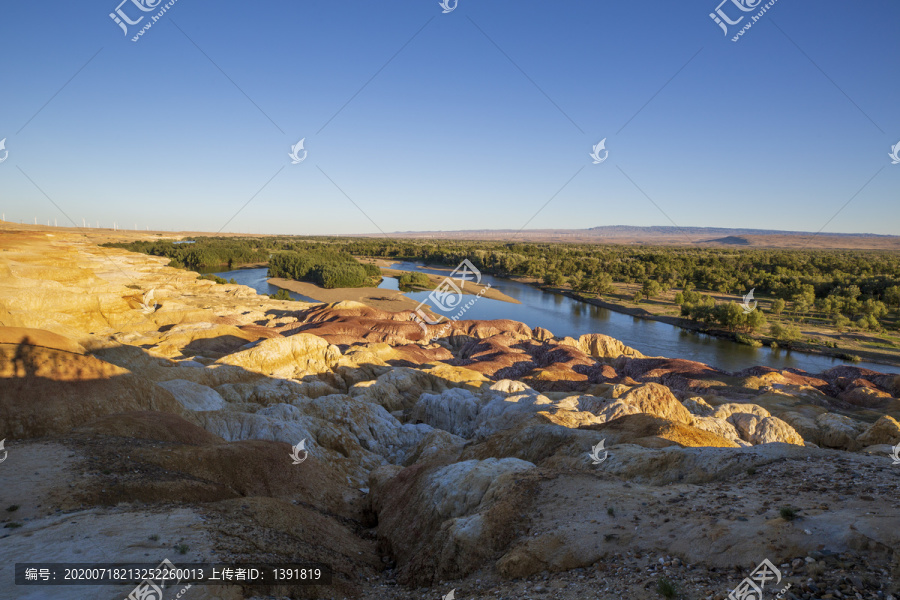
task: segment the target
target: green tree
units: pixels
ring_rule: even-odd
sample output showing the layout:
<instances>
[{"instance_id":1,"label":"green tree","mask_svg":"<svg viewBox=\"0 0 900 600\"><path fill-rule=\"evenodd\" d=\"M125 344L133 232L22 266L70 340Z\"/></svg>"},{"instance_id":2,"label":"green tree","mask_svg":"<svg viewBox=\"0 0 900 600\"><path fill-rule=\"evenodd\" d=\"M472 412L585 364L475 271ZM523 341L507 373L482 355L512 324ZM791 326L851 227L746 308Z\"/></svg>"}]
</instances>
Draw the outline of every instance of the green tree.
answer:
<instances>
[{"instance_id":1,"label":"green tree","mask_svg":"<svg viewBox=\"0 0 900 600\"><path fill-rule=\"evenodd\" d=\"M658 296L661 292L661 287L659 283L655 280L645 280L643 283L641 292L648 299Z\"/></svg>"},{"instance_id":2,"label":"green tree","mask_svg":"<svg viewBox=\"0 0 900 600\"><path fill-rule=\"evenodd\" d=\"M772 308L772 312L777 315L780 315L784 311L786 303L783 299L779 298L773 302Z\"/></svg>"},{"instance_id":3,"label":"green tree","mask_svg":"<svg viewBox=\"0 0 900 600\"><path fill-rule=\"evenodd\" d=\"M884 293L884 301L887 305L891 307L896 311L900 308L900 286L895 285L886 289Z\"/></svg>"},{"instance_id":4,"label":"green tree","mask_svg":"<svg viewBox=\"0 0 900 600\"><path fill-rule=\"evenodd\" d=\"M849 318L839 313L834 317L833 322L834 326L837 331L841 332L845 329L850 326L851 322Z\"/></svg>"},{"instance_id":5,"label":"green tree","mask_svg":"<svg viewBox=\"0 0 900 600\"><path fill-rule=\"evenodd\" d=\"M739 329L746 327L746 315L741 306L734 302L729 302L715 306L715 319L723 326L733 331Z\"/></svg>"},{"instance_id":6,"label":"green tree","mask_svg":"<svg viewBox=\"0 0 900 600\"><path fill-rule=\"evenodd\" d=\"M614 291L613 280L612 276L608 273L602 272L593 280L594 290L597 294L604 295L612 293Z\"/></svg>"},{"instance_id":7,"label":"green tree","mask_svg":"<svg viewBox=\"0 0 900 600\"><path fill-rule=\"evenodd\" d=\"M761 331L767 324L767 319L764 313L760 310L754 310L746 316L746 327L751 332Z\"/></svg>"},{"instance_id":8,"label":"green tree","mask_svg":"<svg viewBox=\"0 0 900 600\"><path fill-rule=\"evenodd\" d=\"M867 318L869 325L870 329L877 330L881 330L881 325L877 318L873 315L868 315Z\"/></svg>"},{"instance_id":9,"label":"green tree","mask_svg":"<svg viewBox=\"0 0 900 600\"><path fill-rule=\"evenodd\" d=\"M566 277L559 272L553 271L545 274L543 278L544 284L549 286L560 287L566 283Z\"/></svg>"}]
</instances>

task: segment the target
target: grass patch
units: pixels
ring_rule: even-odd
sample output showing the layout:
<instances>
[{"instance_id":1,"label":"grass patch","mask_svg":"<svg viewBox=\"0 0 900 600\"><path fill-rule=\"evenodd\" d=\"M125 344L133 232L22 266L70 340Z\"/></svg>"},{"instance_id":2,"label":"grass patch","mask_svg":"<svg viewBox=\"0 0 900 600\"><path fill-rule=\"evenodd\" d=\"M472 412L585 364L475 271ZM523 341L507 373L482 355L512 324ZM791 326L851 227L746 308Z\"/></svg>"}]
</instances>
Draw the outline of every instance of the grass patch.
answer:
<instances>
[{"instance_id":1,"label":"grass patch","mask_svg":"<svg viewBox=\"0 0 900 600\"><path fill-rule=\"evenodd\" d=\"M799 516L798 509L790 506L784 506L779 508L779 514L784 520L791 521L796 520Z\"/></svg>"},{"instance_id":2,"label":"grass patch","mask_svg":"<svg viewBox=\"0 0 900 600\"><path fill-rule=\"evenodd\" d=\"M675 598L677 594L677 590L675 584L667 578L663 577L658 579L656 588L658 593L666 598Z\"/></svg>"},{"instance_id":3,"label":"grass patch","mask_svg":"<svg viewBox=\"0 0 900 600\"><path fill-rule=\"evenodd\" d=\"M6 528L13 529L22 527L23 525L22 523L14 522L10 522L6 524L5 523L4 528Z\"/></svg>"},{"instance_id":4,"label":"grass patch","mask_svg":"<svg viewBox=\"0 0 900 600\"><path fill-rule=\"evenodd\" d=\"M9 512L14 512L20 508L20 506L16 504L13 504L6 508L6 511Z\"/></svg>"},{"instance_id":5,"label":"grass patch","mask_svg":"<svg viewBox=\"0 0 900 600\"><path fill-rule=\"evenodd\" d=\"M178 544L174 547L178 554L183 555L187 553L189 549L189 547L185 544Z\"/></svg>"},{"instance_id":6,"label":"grass patch","mask_svg":"<svg viewBox=\"0 0 900 600\"><path fill-rule=\"evenodd\" d=\"M613 507L608 507L607 509L607 513L610 517L614 517L615 515L615 511Z\"/></svg>"}]
</instances>

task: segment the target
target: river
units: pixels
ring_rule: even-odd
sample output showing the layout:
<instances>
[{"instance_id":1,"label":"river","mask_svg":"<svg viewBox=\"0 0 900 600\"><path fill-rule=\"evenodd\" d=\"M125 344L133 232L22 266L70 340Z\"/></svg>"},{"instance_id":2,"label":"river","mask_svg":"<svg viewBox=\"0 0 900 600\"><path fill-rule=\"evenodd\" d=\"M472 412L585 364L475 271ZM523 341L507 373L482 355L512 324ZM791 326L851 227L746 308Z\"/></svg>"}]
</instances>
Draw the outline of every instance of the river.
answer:
<instances>
[{"instance_id":1,"label":"river","mask_svg":"<svg viewBox=\"0 0 900 600\"><path fill-rule=\"evenodd\" d=\"M508 319L522 322L533 328L541 326L559 337L570 336L575 338L588 333L601 333L615 338L649 356L661 356L698 361L728 371L737 371L757 365L764 365L779 369L796 368L812 373L819 373L832 367L847 364L889 373L900 373L900 367L864 362L852 363L831 357L782 349L773 350L768 347L754 348L725 339L687 330L662 322L634 317L575 300L561 294L547 292L526 284L484 275L482 281L522 303L516 304L480 297L464 315L463 319ZM265 268L215 273L219 276L255 288L259 293L273 294L278 288L267 283ZM399 262L390 268L444 275L449 271L427 268L417 263ZM379 288L398 289L397 280L386 276ZM406 296L417 301L427 300L429 292L409 292ZM295 299L316 302L302 296Z\"/></svg>"},{"instance_id":2,"label":"river","mask_svg":"<svg viewBox=\"0 0 900 600\"><path fill-rule=\"evenodd\" d=\"M254 289L260 294L269 295L277 293L281 288L268 283L267 268L252 268L221 272L211 273L227 280L234 279L237 284L245 285ZM317 303L319 301L288 290L289 295L293 300Z\"/></svg>"}]
</instances>

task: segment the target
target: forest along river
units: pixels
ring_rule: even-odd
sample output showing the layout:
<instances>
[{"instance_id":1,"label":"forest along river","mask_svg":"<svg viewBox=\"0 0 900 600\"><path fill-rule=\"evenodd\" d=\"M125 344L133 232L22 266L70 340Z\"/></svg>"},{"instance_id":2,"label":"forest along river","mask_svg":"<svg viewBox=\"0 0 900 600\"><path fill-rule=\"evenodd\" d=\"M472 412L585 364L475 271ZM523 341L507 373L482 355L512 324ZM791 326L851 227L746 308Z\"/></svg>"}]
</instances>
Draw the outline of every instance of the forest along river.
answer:
<instances>
[{"instance_id":1,"label":"forest along river","mask_svg":"<svg viewBox=\"0 0 900 600\"><path fill-rule=\"evenodd\" d=\"M766 347L754 348L722 338L686 330L666 323L634 317L575 300L564 295L547 292L526 284L484 275L480 281L521 302L517 304L480 297L461 318L482 320L507 319L522 322L532 328L539 326L549 330L557 337L569 336L575 338L587 333L601 333L615 338L649 356L659 356L697 361L732 372L759 365L769 366L777 369L796 368L812 373L819 373L832 367L847 364L888 373L900 373L899 367L863 362L851 363L831 357ZM234 278L238 283L252 287L262 294L272 294L280 289L267 283L266 268L214 273L226 279ZM390 265L392 269L447 275L449 270L430 269L416 263L403 262ZM385 277L379 288L398 289L397 278ZM426 300L430 292L408 292L406 296L416 301ZM310 302L316 301L291 292L295 299Z\"/></svg>"}]
</instances>

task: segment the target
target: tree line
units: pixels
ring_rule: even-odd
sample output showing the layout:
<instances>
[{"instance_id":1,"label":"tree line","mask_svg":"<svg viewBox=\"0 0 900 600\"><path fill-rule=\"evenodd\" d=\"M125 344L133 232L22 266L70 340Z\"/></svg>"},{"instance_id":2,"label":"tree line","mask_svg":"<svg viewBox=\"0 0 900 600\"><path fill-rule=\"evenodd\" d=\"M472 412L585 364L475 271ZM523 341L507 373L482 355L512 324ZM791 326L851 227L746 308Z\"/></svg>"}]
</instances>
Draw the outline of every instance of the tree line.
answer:
<instances>
[{"instance_id":1,"label":"tree line","mask_svg":"<svg viewBox=\"0 0 900 600\"><path fill-rule=\"evenodd\" d=\"M772 310L776 315L784 311L796 316L818 316L831 319L836 327L877 328L888 313L900 309L900 251L744 249L441 240L405 240L382 238L289 237L243 238L195 238L193 245L159 241L111 245L170 258L173 265L197 269L214 265L269 261L272 275L312 281L320 285L346 287L369 284L376 275L372 266L361 265L350 255L417 261L454 267L467 258L482 272L498 276L532 277L550 286L569 286L577 292L602 296L613 292L613 283L640 284L640 297L653 298L675 288L683 290L680 305L685 316L706 322L729 320L725 313L710 314L708 301L685 296L697 289L715 293L745 294L750 290L775 298ZM752 327L751 323L736 322L734 328ZM289 253L298 253L297 259L280 258Z\"/></svg>"},{"instance_id":2,"label":"tree line","mask_svg":"<svg viewBox=\"0 0 900 600\"><path fill-rule=\"evenodd\" d=\"M269 261L268 272L269 277L278 277L314 283L326 288L357 287L376 287L381 280L380 270L374 265L361 263L350 254L328 249L301 251L287 251L274 254Z\"/></svg>"}]
</instances>

